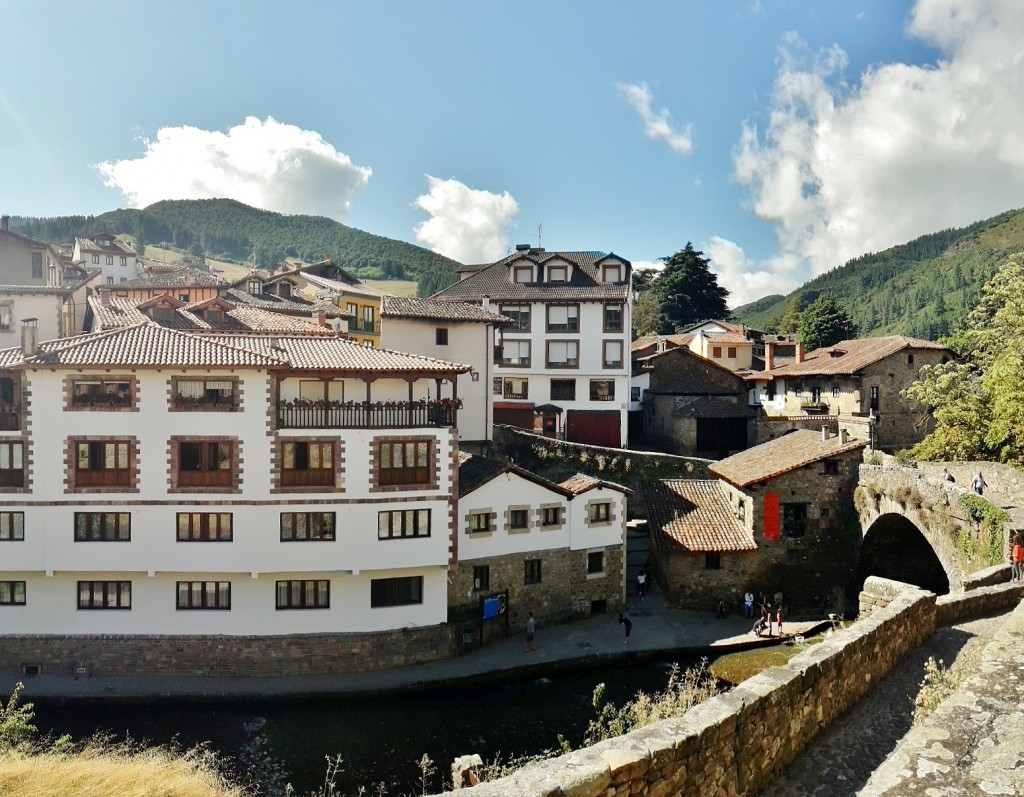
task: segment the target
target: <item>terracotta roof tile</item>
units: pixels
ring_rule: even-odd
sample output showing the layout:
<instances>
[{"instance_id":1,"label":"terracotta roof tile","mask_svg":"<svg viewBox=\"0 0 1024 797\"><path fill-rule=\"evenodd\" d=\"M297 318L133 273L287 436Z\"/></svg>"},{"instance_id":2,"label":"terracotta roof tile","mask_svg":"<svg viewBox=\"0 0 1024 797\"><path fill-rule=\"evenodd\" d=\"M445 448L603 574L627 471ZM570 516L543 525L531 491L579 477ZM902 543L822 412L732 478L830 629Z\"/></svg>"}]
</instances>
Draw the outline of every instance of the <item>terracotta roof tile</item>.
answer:
<instances>
[{"instance_id":1,"label":"terracotta roof tile","mask_svg":"<svg viewBox=\"0 0 1024 797\"><path fill-rule=\"evenodd\" d=\"M832 346L820 348L806 354L803 363L789 363L774 368L771 373L776 377L789 377L819 375L845 375L854 374L861 369L900 351L909 348L929 349L940 351L949 351L946 346L930 341L902 336L885 336L887 337L866 338L843 341Z\"/></svg>"},{"instance_id":2,"label":"terracotta roof tile","mask_svg":"<svg viewBox=\"0 0 1024 797\"><path fill-rule=\"evenodd\" d=\"M860 449L868 445L868 440L851 439L844 443L839 436L833 436L823 442L820 431L798 430L711 464L709 469L711 473L739 487L751 485L797 469L818 461Z\"/></svg>"},{"instance_id":3,"label":"terracotta roof tile","mask_svg":"<svg viewBox=\"0 0 1024 797\"><path fill-rule=\"evenodd\" d=\"M350 319L354 317L349 313L340 311L337 306L327 300L316 300L310 301L298 296L293 295L290 299L268 293L250 294L245 290L237 288L229 288L221 292L222 297L237 305L246 305L265 310L292 315L304 315L308 317L314 312L323 311L328 318Z\"/></svg>"},{"instance_id":4,"label":"terracotta roof tile","mask_svg":"<svg viewBox=\"0 0 1024 797\"><path fill-rule=\"evenodd\" d=\"M380 298L388 295L382 291L359 282L354 284L301 271L300 276L322 289L339 293L343 292L362 295L373 298Z\"/></svg>"},{"instance_id":5,"label":"terracotta roof tile","mask_svg":"<svg viewBox=\"0 0 1024 797\"><path fill-rule=\"evenodd\" d=\"M642 482L642 489L645 497L655 544L666 549L681 548L691 552L732 552L755 551L757 547L751 535L735 516L724 486L716 480L664 480L659 482Z\"/></svg>"},{"instance_id":6,"label":"terracotta roof tile","mask_svg":"<svg viewBox=\"0 0 1024 797\"><path fill-rule=\"evenodd\" d=\"M575 496L596 488L608 488L632 495L632 490L622 485L593 477L587 474L578 473L560 483L561 487Z\"/></svg>"},{"instance_id":7,"label":"terracotta roof tile","mask_svg":"<svg viewBox=\"0 0 1024 797\"><path fill-rule=\"evenodd\" d=\"M384 296L381 305L381 317L418 318L458 322L462 321L507 324L515 323L513 319L485 309L478 304L450 301L403 298Z\"/></svg>"},{"instance_id":8,"label":"terracotta roof tile","mask_svg":"<svg viewBox=\"0 0 1024 797\"><path fill-rule=\"evenodd\" d=\"M207 272L192 268L184 267L177 270L152 276L140 277L107 287L113 292L151 288L196 287L215 287L221 284L220 280L215 276Z\"/></svg>"}]
</instances>

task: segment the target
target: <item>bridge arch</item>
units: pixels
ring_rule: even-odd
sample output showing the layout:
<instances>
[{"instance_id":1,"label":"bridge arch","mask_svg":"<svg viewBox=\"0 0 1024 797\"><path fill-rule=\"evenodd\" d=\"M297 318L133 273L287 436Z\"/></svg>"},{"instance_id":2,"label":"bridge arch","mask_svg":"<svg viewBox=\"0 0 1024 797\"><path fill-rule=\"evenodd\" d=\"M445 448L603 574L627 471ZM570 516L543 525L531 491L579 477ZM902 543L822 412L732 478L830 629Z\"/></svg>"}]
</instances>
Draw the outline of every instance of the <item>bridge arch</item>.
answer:
<instances>
[{"instance_id":1,"label":"bridge arch","mask_svg":"<svg viewBox=\"0 0 1024 797\"><path fill-rule=\"evenodd\" d=\"M902 513L891 512L882 514L873 521L862 540L857 562L857 583L859 588L868 576L878 576L911 584L941 595L950 592L950 575L957 576L956 563L942 562L935 549L922 532L919 527Z\"/></svg>"}]
</instances>

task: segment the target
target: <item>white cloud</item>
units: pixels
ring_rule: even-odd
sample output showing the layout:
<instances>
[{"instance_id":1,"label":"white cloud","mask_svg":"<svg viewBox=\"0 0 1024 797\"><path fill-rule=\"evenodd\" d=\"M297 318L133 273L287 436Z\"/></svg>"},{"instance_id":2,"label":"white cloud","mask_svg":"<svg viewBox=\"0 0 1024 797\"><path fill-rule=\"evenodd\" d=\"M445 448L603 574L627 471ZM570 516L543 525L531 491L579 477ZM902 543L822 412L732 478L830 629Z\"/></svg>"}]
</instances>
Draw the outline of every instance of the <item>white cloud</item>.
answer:
<instances>
[{"instance_id":1,"label":"white cloud","mask_svg":"<svg viewBox=\"0 0 1024 797\"><path fill-rule=\"evenodd\" d=\"M517 202L507 191L497 194L484 190L473 189L454 179L443 180L427 174L429 193L419 196L413 206L431 217L417 225L415 232L417 242L437 252L464 264L490 262L505 256L510 242L508 231L514 226L519 207Z\"/></svg>"},{"instance_id":2,"label":"white cloud","mask_svg":"<svg viewBox=\"0 0 1024 797\"><path fill-rule=\"evenodd\" d=\"M735 177L750 189L751 206L758 216L774 223L784 259L798 258L816 275L866 252L878 251L946 227L961 226L1021 205L1024 194L1024 147L1020 147L1020 132L1024 127L1024 103L1020 102L1019 83L1024 70L1024 5L1017 0L918 0L911 14L907 32L940 48L944 55L933 67L893 63L869 67L853 85L845 83L846 54L836 45L813 56L795 35L784 41L768 119L763 131L747 124L734 151Z\"/></svg>"},{"instance_id":3,"label":"white cloud","mask_svg":"<svg viewBox=\"0 0 1024 797\"><path fill-rule=\"evenodd\" d=\"M366 187L373 170L354 165L348 156L339 152L318 133L276 121L270 117L263 121L248 116L243 124L230 128L226 133L187 126L160 128L155 140L143 140L145 151L140 158L101 163L96 166L107 186L121 190L133 207L143 207L164 199L231 198L259 208L290 214L300 213L326 216L345 222L348 218L352 199Z\"/></svg>"},{"instance_id":4,"label":"white cloud","mask_svg":"<svg viewBox=\"0 0 1024 797\"><path fill-rule=\"evenodd\" d=\"M748 258L743 249L731 241L715 236L702 248L710 263L712 272L718 276L719 284L730 291L728 305L734 308L770 294L785 294L797 288L801 283L799 258L791 256L783 256L758 264Z\"/></svg>"},{"instance_id":5,"label":"white cloud","mask_svg":"<svg viewBox=\"0 0 1024 797\"><path fill-rule=\"evenodd\" d=\"M653 140L662 140L676 153L686 156L690 155L693 149L692 134L692 125L688 124L681 132L673 127L670 112L665 108L654 114L651 108L652 95L646 83L632 84L619 83L617 88L638 114L644 123L646 135Z\"/></svg>"}]
</instances>

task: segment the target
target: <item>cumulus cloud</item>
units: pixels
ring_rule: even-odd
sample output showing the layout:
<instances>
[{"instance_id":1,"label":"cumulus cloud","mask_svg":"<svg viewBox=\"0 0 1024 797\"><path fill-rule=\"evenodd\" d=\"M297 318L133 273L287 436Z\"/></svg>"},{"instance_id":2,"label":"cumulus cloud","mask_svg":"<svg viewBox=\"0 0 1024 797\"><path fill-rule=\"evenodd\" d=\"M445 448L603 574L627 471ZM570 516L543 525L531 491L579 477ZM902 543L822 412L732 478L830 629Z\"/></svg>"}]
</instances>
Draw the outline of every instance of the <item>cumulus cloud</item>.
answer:
<instances>
[{"instance_id":1,"label":"cumulus cloud","mask_svg":"<svg viewBox=\"0 0 1024 797\"><path fill-rule=\"evenodd\" d=\"M720 285L730 291L728 305L734 308L770 294L785 294L797 288L802 283L799 258L789 255L780 256L759 264L751 260L738 244L715 235L703 248L712 270L717 275Z\"/></svg>"},{"instance_id":2,"label":"cumulus cloud","mask_svg":"<svg viewBox=\"0 0 1024 797\"><path fill-rule=\"evenodd\" d=\"M646 83L632 84L619 83L617 87L619 91L640 117L644 124L646 135L653 140L662 140L675 152L684 156L690 155L693 149L692 134L692 125L687 125L681 132L673 126L670 112L665 108L656 113L651 110L652 95Z\"/></svg>"},{"instance_id":3,"label":"cumulus cloud","mask_svg":"<svg viewBox=\"0 0 1024 797\"><path fill-rule=\"evenodd\" d=\"M783 258L798 258L816 275L861 254L882 249L946 227L961 226L1021 205L1024 194L1024 147L1020 147L1020 132L1024 127L1024 106L1019 97L1019 80L1024 71L1024 5L1017 0L917 0L906 31L941 49L942 58L929 67L897 63L874 65L849 84L845 78L847 55L837 46L812 54L794 34L784 39L767 122L762 129L746 124L733 155L736 180L749 189L752 209L761 218L774 223Z\"/></svg>"},{"instance_id":4,"label":"cumulus cloud","mask_svg":"<svg viewBox=\"0 0 1024 797\"><path fill-rule=\"evenodd\" d=\"M429 192L418 197L413 206L431 217L415 227L416 241L422 245L464 264L490 262L506 255L510 240L508 232L514 225L519 208L518 203L507 191L500 194L471 188L454 179L443 180L426 174Z\"/></svg>"},{"instance_id":5,"label":"cumulus cloud","mask_svg":"<svg viewBox=\"0 0 1024 797\"><path fill-rule=\"evenodd\" d=\"M143 139L145 150L140 158L101 163L96 166L107 186L122 190L131 206L142 207L167 199L231 198L256 207L284 213L323 215L343 222L348 220L352 199L366 187L373 170L353 164L350 158L325 141L320 134L274 120L248 117L243 124L230 128L226 133L187 126L160 128L155 140Z\"/></svg>"}]
</instances>

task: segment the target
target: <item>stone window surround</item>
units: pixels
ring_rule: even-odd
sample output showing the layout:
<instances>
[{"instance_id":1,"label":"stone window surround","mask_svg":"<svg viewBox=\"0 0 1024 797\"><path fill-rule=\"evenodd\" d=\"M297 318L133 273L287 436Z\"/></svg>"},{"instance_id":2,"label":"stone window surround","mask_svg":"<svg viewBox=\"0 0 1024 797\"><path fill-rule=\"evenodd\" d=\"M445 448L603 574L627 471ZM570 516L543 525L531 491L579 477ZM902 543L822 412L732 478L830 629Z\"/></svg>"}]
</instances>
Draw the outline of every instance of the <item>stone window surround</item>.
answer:
<instances>
[{"instance_id":1,"label":"stone window surround","mask_svg":"<svg viewBox=\"0 0 1024 797\"><path fill-rule=\"evenodd\" d=\"M139 412L138 402L139 386L137 377L130 374L91 374L82 372L65 376L63 383L64 410L71 412ZM129 404L125 406L75 406L72 401L74 384L78 381L127 382L129 390Z\"/></svg>"},{"instance_id":2,"label":"stone window surround","mask_svg":"<svg viewBox=\"0 0 1024 797\"><path fill-rule=\"evenodd\" d=\"M605 548L586 549L587 571L585 575L586 580L592 580L601 579L607 577L607 557ZM589 572L589 562L590 556L595 553L600 553L602 560L602 569L598 572Z\"/></svg>"},{"instance_id":3,"label":"stone window surround","mask_svg":"<svg viewBox=\"0 0 1024 797\"><path fill-rule=\"evenodd\" d=\"M242 475L242 460L241 439L236 436L204 436L182 435L170 437L168 443L168 492L193 494L202 493L241 493ZM231 472L231 486L217 486L179 487L180 443L228 443L232 445Z\"/></svg>"},{"instance_id":4,"label":"stone window surround","mask_svg":"<svg viewBox=\"0 0 1024 797\"><path fill-rule=\"evenodd\" d=\"M477 508L469 510L464 517L467 534L475 538L481 536L490 535L495 531L497 514L493 509L489 507ZM472 517L478 515L488 515L488 525L486 529L478 530L474 531L472 525Z\"/></svg>"},{"instance_id":5,"label":"stone window surround","mask_svg":"<svg viewBox=\"0 0 1024 797\"><path fill-rule=\"evenodd\" d=\"M132 436L98 435L100 436L70 436L66 438L65 449L65 466L64 493L86 494L99 493L139 493L140 458L138 437ZM127 443L129 465L130 481L129 485L97 486L76 486L77 458L77 447L78 443Z\"/></svg>"},{"instance_id":6,"label":"stone window surround","mask_svg":"<svg viewBox=\"0 0 1024 797\"><path fill-rule=\"evenodd\" d=\"M177 375L171 377L168 384L169 389L167 406L169 412L243 412L243 382L238 376L225 376L219 377L203 376ZM191 405L179 405L176 400L178 382L196 382L198 381L209 382L230 382L233 386L233 400L230 404L220 405L213 404L209 405L199 403Z\"/></svg>"},{"instance_id":7,"label":"stone window surround","mask_svg":"<svg viewBox=\"0 0 1024 797\"><path fill-rule=\"evenodd\" d=\"M393 436L374 436L370 442L369 462L370 466L370 493L379 493L417 491L436 491L440 482L440 460L439 453L440 441L437 437L426 435L395 435ZM428 442L428 468L430 472L430 480L424 484L414 484L380 485L379 480L381 468L379 457L380 444L385 443L409 443L412 442Z\"/></svg>"},{"instance_id":8,"label":"stone window surround","mask_svg":"<svg viewBox=\"0 0 1024 797\"><path fill-rule=\"evenodd\" d=\"M586 510L584 521L585 525L590 528L607 527L614 525L618 518L616 502L609 498L604 498L600 499L592 499L585 504ZM609 507L609 516L607 521L603 520L593 520L593 507L600 504L607 504Z\"/></svg>"},{"instance_id":9,"label":"stone window surround","mask_svg":"<svg viewBox=\"0 0 1024 797\"><path fill-rule=\"evenodd\" d=\"M536 526L543 531L552 531L561 529L565 526L566 513L564 505L560 503L545 503L538 506ZM544 519L544 509L558 509L558 523L545 525L543 521Z\"/></svg>"},{"instance_id":10,"label":"stone window surround","mask_svg":"<svg viewBox=\"0 0 1024 797\"><path fill-rule=\"evenodd\" d=\"M21 487L8 486L6 487L0 487L0 494L22 494L31 492L32 480L32 462L30 441L28 435L22 433L22 435L11 437L0 437L0 441L4 444L11 444L20 443L22 447L22 470L23 478Z\"/></svg>"},{"instance_id":11,"label":"stone window surround","mask_svg":"<svg viewBox=\"0 0 1024 797\"><path fill-rule=\"evenodd\" d=\"M504 527L507 533L512 534L516 534L529 533L533 525L530 520L531 510L530 506L528 505L509 505L503 514ZM513 527L511 524L511 515L513 511L520 511L525 513L526 521L526 526L522 527Z\"/></svg>"},{"instance_id":12,"label":"stone window surround","mask_svg":"<svg viewBox=\"0 0 1024 797\"><path fill-rule=\"evenodd\" d=\"M277 436L274 446L271 479L271 494L318 493L340 493L344 491L344 479L345 469L344 462L345 450L341 438L337 436L307 436ZM281 479L284 458L283 443L333 443L334 481L334 486L282 486Z\"/></svg>"}]
</instances>

